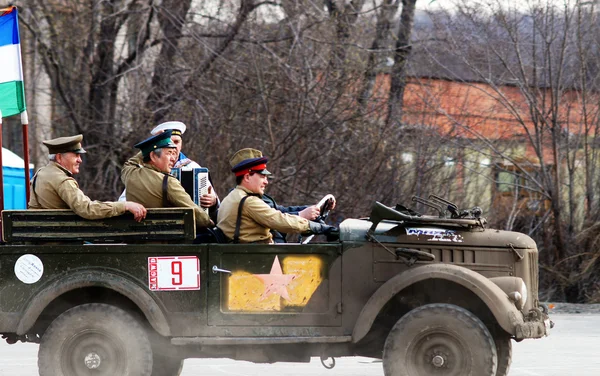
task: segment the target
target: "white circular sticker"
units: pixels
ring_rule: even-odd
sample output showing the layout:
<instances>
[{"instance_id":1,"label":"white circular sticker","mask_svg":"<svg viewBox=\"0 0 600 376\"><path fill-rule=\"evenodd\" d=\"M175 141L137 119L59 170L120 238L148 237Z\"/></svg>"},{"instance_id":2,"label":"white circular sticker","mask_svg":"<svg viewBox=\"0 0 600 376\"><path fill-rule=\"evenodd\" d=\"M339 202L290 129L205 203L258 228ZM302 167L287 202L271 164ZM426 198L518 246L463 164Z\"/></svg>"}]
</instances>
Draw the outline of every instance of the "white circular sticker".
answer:
<instances>
[{"instance_id":1,"label":"white circular sticker","mask_svg":"<svg viewBox=\"0 0 600 376\"><path fill-rule=\"evenodd\" d=\"M32 284L40 280L42 276L43 272L43 264L41 260L36 256L31 254L25 254L18 258L15 264L14 271L17 278L24 283L28 284Z\"/></svg>"}]
</instances>

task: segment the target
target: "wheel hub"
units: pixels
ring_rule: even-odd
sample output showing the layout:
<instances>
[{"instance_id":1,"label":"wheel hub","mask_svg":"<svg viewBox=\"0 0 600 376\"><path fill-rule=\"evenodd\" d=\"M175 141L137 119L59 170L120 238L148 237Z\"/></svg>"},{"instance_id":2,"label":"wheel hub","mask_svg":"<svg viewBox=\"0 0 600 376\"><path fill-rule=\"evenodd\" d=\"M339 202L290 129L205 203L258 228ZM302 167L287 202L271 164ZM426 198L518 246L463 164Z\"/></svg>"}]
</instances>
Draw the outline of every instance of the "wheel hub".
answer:
<instances>
[{"instance_id":1,"label":"wheel hub","mask_svg":"<svg viewBox=\"0 0 600 376\"><path fill-rule=\"evenodd\" d=\"M451 362L452 364L452 357L451 352L448 351L449 349L443 346L437 346L429 350L426 355L425 361L426 365L427 363L434 369L447 368L452 367Z\"/></svg>"},{"instance_id":2,"label":"wheel hub","mask_svg":"<svg viewBox=\"0 0 600 376\"><path fill-rule=\"evenodd\" d=\"M101 361L101 357L95 352L90 352L85 356L84 361L85 364L88 369L97 369L100 365Z\"/></svg>"},{"instance_id":3,"label":"wheel hub","mask_svg":"<svg viewBox=\"0 0 600 376\"><path fill-rule=\"evenodd\" d=\"M440 368L444 365L445 361L444 357L443 357L440 355L435 355L432 360L432 364L436 367Z\"/></svg>"}]
</instances>

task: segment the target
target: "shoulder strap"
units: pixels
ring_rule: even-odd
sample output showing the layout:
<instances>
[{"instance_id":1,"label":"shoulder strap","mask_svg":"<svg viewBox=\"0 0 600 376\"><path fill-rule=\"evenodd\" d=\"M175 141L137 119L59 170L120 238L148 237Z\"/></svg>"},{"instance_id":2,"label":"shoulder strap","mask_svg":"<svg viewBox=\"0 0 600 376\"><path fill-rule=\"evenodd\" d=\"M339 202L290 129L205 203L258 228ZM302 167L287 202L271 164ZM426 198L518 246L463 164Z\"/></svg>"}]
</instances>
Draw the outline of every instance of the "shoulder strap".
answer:
<instances>
[{"instance_id":1,"label":"shoulder strap","mask_svg":"<svg viewBox=\"0 0 600 376\"><path fill-rule=\"evenodd\" d=\"M239 238L241 223L243 206L246 199L251 196L249 195L245 195L241 200L238 207L237 217L236 222L236 226L233 239L233 243L239 243Z\"/></svg>"},{"instance_id":2,"label":"shoulder strap","mask_svg":"<svg viewBox=\"0 0 600 376\"><path fill-rule=\"evenodd\" d=\"M169 175L165 174L162 185L162 203L163 207L167 207L169 206L168 195L168 181Z\"/></svg>"},{"instance_id":3,"label":"shoulder strap","mask_svg":"<svg viewBox=\"0 0 600 376\"><path fill-rule=\"evenodd\" d=\"M236 226L233 239L233 243L239 243L239 236L241 224L242 214L243 207L244 203L248 197L252 196L256 197L260 197L260 194L248 193L247 195L242 198L239 204L236 222Z\"/></svg>"}]
</instances>

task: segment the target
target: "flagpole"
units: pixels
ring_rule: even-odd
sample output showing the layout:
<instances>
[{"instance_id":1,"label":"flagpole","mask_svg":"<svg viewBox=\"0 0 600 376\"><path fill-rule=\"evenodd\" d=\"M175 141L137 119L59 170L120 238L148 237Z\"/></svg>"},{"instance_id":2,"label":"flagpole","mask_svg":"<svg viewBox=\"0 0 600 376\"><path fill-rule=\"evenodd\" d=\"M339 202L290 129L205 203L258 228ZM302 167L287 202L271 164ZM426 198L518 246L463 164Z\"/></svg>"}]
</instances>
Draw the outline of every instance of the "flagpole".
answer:
<instances>
[{"instance_id":1,"label":"flagpole","mask_svg":"<svg viewBox=\"0 0 600 376\"><path fill-rule=\"evenodd\" d=\"M26 200L25 207L27 207L30 199L30 179L29 156L28 133L28 118L27 111L23 111L21 114L21 118L23 137L23 150L25 170L25 180Z\"/></svg>"},{"instance_id":2,"label":"flagpole","mask_svg":"<svg viewBox=\"0 0 600 376\"><path fill-rule=\"evenodd\" d=\"M1 169L0 178L0 211L5 209L4 208L4 192L3 175L4 169L3 171L2 150L2 113L0 109L0 171ZM0 219L0 225L1 223L1 217Z\"/></svg>"}]
</instances>

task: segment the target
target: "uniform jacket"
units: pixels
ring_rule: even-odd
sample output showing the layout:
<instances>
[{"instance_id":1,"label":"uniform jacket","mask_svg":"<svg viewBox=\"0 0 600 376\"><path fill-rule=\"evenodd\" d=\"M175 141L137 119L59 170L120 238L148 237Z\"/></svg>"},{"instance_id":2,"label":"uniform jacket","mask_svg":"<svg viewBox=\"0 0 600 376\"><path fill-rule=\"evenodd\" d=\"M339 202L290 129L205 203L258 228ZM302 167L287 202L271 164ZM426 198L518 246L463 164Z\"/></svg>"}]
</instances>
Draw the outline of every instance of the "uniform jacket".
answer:
<instances>
[{"instance_id":1,"label":"uniform jacket","mask_svg":"<svg viewBox=\"0 0 600 376\"><path fill-rule=\"evenodd\" d=\"M287 206L278 205L274 199L270 196L266 194L263 194L262 198L265 203L270 207L280 211L280 212L289 214L294 215L299 215L300 212L309 206L291 206L285 207ZM272 238L275 243L286 243L286 234L275 230L271 229Z\"/></svg>"},{"instance_id":2,"label":"uniform jacket","mask_svg":"<svg viewBox=\"0 0 600 376\"><path fill-rule=\"evenodd\" d=\"M210 226L210 219L207 213L194 203L176 178L160 171L152 165L147 163L143 163L141 153L139 153L126 162L121 173L121 178L126 188L126 197L127 201L133 201L141 204L148 208L158 208L163 207L163 192L162 188L164 176L168 176L167 200L170 207L189 207L194 209L196 226L199 227L205 227Z\"/></svg>"},{"instance_id":3,"label":"uniform jacket","mask_svg":"<svg viewBox=\"0 0 600 376\"><path fill-rule=\"evenodd\" d=\"M28 208L33 209L70 209L83 218L92 219L106 218L119 215L125 213L125 203L121 202L107 202L93 201L80 190L78 184L67 169L55 162L50 162L47 166L43 167L37 172L32 181L30 188L30 200L28 204Z\"/></svg>"},{"instance_id":4,"label":"uniform jacket","mask_svg":"<svg viewBox=\"0 0 600 376\"><path fill-rule=\"evenodd\" d=\"M249 196L246 200L243 206L239 240L242 243L250 243L255 242L268 243L272 243L272 235L270 229L282 232L307 232L309 229L309 221L298 216L283 213L275 209L270 207L263 201L261 197L253 196ZM234 190L232 190L222 202L218 214L218 226L229 239L233 239L237 217L238 208L240 202L243 197L252 193L250 191L238 185Z\"/></svg>"},{"instance_id":5,"label":"uniform jacket","mask_svg":"<svg viewBox=\"0 0 600 376\"><path fill-rule=\"evenodd\" d=\"M175 168L180 168L184 170L190 170L196 168L202 168L199 164L186 157L184 153L180 152L179 157L174 167ZM211 217L216 220L216 213L220 204L220 200L213 185L209 174L209 179L208 184L211 188L217 199L217 202L213 206L209 208ZM126 201L126 190L125 188L119 197L117 201ZM141 153L135 156L137 162L141 164L142 160Z\"/></svg>"}]
</instances>

